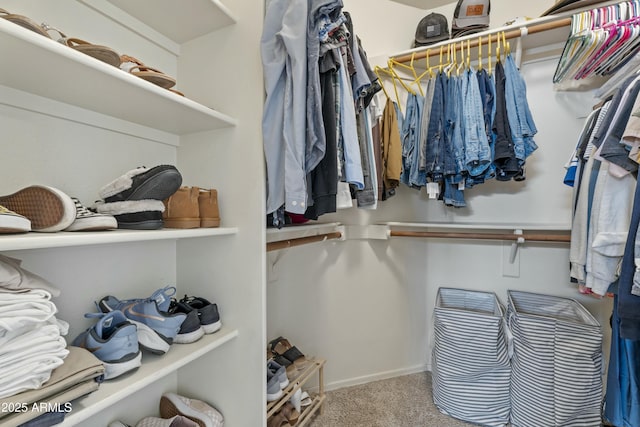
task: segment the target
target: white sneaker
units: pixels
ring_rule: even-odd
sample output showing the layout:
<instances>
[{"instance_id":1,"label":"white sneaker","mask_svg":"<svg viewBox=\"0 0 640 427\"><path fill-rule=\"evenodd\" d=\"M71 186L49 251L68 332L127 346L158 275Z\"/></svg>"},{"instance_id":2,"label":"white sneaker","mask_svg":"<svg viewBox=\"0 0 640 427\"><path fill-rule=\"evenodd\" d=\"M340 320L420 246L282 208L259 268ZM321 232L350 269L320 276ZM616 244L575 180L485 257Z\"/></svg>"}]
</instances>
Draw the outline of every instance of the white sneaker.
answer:
<instances>
[{"instance_id":1,"label":"white sneaker","mask_svg":"<svg viewBox=\"0 0 640 427\"><path fill-rule=\"evenodd\" d=\"M111 215L102 214L91 211L84 206L82 204L77 198L71 197L75 205L76 213L76 217L73 223L64 230L67 231L96 231L116 229L118 225L115 217Z\"/></svg>"},{"instance_id":2,"label":"white sneaker","mask_svg":"<svg viewBox=\"0 0 640 427\"><path fill-rule=\"evenodd\" d=\"M27 232L31 231L31 223L29 219L10 210L1 205L0 206L0 234L19 233Z\"/></svg>"},{"instance_id":3,"label":"white sneaker","mask_svg":"<svg viewBox=\"0 0 640 427\"><path fill-rule=\"evenodd\" d=\"M164 418L169 418L180 415L194 421L201 427L224 427L224 420L222 414L217 409L202 401L196 399L192 399L173 393L166 393L162 395L160 402L160 415Z\"/></svg>"},{"instance_id":4,"label":"white sneaker","mask_svg":"<svg viewBox=\"0 0 640 427\"><path fill-rule=\"evenodd\" d=\"M42 232L54 232L64 230L72 224L75 218L75 210L74 203L69 196L60 190L52 187L37 185L33 185L22 189L10 195L0 196L0 204L13 211L27 218L31 221L31 230Z\"/></svg>"}]
</instances>

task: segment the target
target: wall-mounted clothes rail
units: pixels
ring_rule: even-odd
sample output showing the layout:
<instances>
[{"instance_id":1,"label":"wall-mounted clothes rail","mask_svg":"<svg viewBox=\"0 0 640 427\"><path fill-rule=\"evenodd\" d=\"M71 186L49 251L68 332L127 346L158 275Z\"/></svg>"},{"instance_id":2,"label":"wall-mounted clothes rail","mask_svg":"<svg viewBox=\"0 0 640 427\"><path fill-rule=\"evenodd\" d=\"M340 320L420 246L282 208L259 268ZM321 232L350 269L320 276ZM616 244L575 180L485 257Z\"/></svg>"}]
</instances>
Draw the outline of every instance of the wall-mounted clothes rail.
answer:
<instances>
[{"instance_id":1,"label":"wall-mounted clothes rail","mask_svg":"<svg viewBox=\"0 0 640 427\"><path fill-rule=\"evenodd\" d=\"M337 239L342 239L343 235L341 231L332 232L319 234L311 236L287 239L278 241L270 242L266 243L266 251L268 252L312 243L321 242L326 240Z\"/></svg>"},{"instance_id":2,"label":"wall-mounted clothes rail","mask_svg":"<svg viewBox=\"0 0 640 427\"><path fill-rule=\"evenodd\" d=\"M410 231L390 230L388 234L392 237L408 237L431 238L458 239L502 240L521 242L527 241L532 242L545 242L570 243L570 234L555 234L533 233L523 234L511 233L488 233L466 232L453 232L431 231Z\"/></svg>"},{"instance_id":3,"label":"wall-mounted clothes rail","mask_svg":"<svg viewBox=\"0 0 640 427\"><path fill-rule=\"evenodd\" d=\"M415 223L387 223L388 229L387 233L388 237L402 237L452 239L512 241L509 257L509 263L513 264L517 256L519 247L526 242L536 242L570 244L571 240L571 233L567 226L558 224L536 225L528 227L522 224L515 225L511 224L461 224L427 223L423 224ZM437 231L429 230L433 228L446 229ZM534 231L524 232L527 228ZM460 231L460 229L466 229L471 231ZM399 230L393 227L405 228ZM492 230L481 232L478 230Z\"/></svg>"}]
</instances>

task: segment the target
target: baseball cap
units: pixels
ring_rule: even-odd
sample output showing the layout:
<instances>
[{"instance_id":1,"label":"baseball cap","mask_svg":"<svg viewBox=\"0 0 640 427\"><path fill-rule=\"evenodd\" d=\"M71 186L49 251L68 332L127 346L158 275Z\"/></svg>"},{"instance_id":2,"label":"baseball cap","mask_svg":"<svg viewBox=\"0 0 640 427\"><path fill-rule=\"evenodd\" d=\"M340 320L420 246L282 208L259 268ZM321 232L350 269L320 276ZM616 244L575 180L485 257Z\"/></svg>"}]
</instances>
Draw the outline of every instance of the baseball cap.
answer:
<instances>
[{"instance_id":1,"label":"baseball cap","mask_svg":"<svg viewBox=\"0 0 640 427\"><path fill-rule=\"evenodd\" d=\"M414 47L428 45L449 39L450 37L447 18L444 15L436 13L431 13L424 17L419 23L416 29Z\"/></svg>"},{"instance_id":2,"label":"baseball cap","mask_svg":"<svg viewBox=\"0 0 640 427\"><path fill-rule=\"evenodd\" d=\"M490 0L458 0L455 10L452 25L452 32L455 37L482 31L488 28L490 23Z\"/></svg>"}]
</instances>

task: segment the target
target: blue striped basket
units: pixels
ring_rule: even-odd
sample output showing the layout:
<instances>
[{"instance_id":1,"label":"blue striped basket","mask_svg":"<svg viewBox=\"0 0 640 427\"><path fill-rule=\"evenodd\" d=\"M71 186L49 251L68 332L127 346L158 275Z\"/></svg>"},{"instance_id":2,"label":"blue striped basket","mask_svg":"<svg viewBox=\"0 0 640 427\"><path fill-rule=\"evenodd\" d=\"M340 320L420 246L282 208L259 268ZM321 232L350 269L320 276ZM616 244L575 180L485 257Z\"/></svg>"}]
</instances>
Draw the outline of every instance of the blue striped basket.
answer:
<instances>
[{"instance_id":1,"label":"blue striped basket","mask_svg":"<svg viewBox=\"0 0 640 427\"><path fill-rule=\"evenodd\" d=\"M504 426L509 422L510 404L510 395L509 390L511 371L509 357L509 334L498 297L493 293L441 287L438 292L434 314L434 344L432 356L433 399L435 404L441 412L458 419L472 423L487 426Z\"/></svg>"},{"instance_id":2,"label":"blue striped basket","mask_svg":"<svg viewBox=\"0 0 640 427\"><path fill-rule=\"evenodd\" d=\"M508 291L507 320L513 336L514 352L512 360L511 409L511 422L514 427L601 427L602 379L602 333L599 323L582 305L573 299L519 291Z\"/></svg>"}]
</instances>

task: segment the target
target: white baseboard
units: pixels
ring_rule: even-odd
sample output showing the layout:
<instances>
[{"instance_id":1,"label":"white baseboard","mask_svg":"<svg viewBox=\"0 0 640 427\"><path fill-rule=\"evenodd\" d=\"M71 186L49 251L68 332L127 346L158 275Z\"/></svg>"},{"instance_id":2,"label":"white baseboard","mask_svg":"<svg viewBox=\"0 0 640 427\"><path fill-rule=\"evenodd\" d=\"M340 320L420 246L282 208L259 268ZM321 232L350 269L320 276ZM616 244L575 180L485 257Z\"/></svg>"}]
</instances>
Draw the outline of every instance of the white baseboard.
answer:
<instances>
[{"instance_id":1,"label":"white baseboard","mask_svg":"<svg viewBox=\"0 0 640 427\"><path fill-rule=\"evenodd\" d=\"M342 380L328 383L325 383L325 391L340 389L346 387L358 385L380 380L381 380L432 370L430 364L422 364L409 367L393 370L357 377Z\"/></svg>"}]
</instances>

